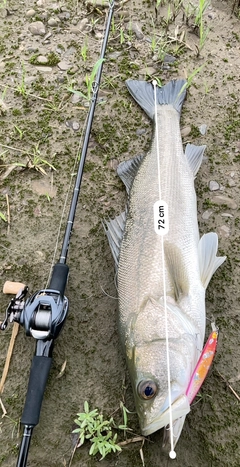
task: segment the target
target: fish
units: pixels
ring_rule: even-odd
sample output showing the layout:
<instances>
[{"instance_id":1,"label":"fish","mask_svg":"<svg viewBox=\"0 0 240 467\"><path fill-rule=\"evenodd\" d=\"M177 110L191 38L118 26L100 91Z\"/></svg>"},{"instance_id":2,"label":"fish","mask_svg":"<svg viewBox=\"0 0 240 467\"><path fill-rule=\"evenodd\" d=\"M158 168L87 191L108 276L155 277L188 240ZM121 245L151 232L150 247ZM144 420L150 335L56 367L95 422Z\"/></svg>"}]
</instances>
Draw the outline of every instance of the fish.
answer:
<instances>
[{"instance_id":1,"label":"fish","mask_svg":"<svg viewBox=\"0 0 240 467\"><path fill-rule=\"evenodd\" d=\"M117 280L120 339L125 353L142 435L147 436L164 427L164 444L169 443L172 438L174 448L181 433L186 416L190 410L190 402L186 392L203 347L206 327L205 292L211 277L227 257L217 257L218 237L215 232L208 232L200 238L197 215L197 203L194 180L201 165L206 146L196 146L188 143L184 151L180 131L180 118L182 106L186 95L186 80L180 79L171 81L162 87L154 86L148 81L126 80L126 85L132 97L153 122L154 128L150 151L145 156L139 155L118 165L117 173L125 185L128 197L126 209L114 219L104 221L104 227L115 263Z\"/></svg>"}]
</instances>

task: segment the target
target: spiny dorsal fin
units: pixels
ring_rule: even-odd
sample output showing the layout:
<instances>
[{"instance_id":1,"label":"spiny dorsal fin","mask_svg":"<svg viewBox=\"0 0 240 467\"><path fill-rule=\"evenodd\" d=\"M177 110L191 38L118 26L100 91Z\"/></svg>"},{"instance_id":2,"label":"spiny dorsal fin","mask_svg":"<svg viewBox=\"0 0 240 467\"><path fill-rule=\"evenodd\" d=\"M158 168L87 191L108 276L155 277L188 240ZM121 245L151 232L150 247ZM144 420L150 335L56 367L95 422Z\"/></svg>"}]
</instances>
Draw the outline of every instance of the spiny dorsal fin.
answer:
<instances>
[{"instance_id":1,"label":"spiny dorsal fin","mask_svg":"<svg viewBox=\"0 0 240 467\"><path fill-rule=\"evenodd\" d=\"M116 270L118 267L118 265L120 248L122 240L125 227L126 217L126 212L127 211L123 212L118 216L114 219L109 221L104 220L103 225L106 234L108 239L109 245L114 259Z\"/></svg>"},{"instance_id":2,"label":"spiny dorsal fin","mask_svg":"<svg viewBox=\"0 0 240 467\"><path fill-rule=\"evenodd\" d=\"M202 236L199 242L198 249L200 272L201 281L205 289L206 289L213 275L218 268L225 260L227 256L221 257L217 257L216 255L218 247L218 237L216 233L211 232Z\"/></svg>"},{"instance_id":3,"label":"spiny dorsal fin","mask_svg":"<svg viewBox=\"0 0 240 467\"><path fill-rule=\"evenodd\" d=\"M141 163L144 157L144 155L137 155L137 156L129 160L121 162L118 166L117 169L117 173L125 185L127 193L129 194L134 179Z\"/></svg>"},{"instance_id":4,"label":"spiny dorsal fin","mask_svg":"<svg viewBox=\"0 0 240 467\"><path fill-rule=\"evenodd\" d=\"M206 148L206 145L201 146L197 146L192 144L187 144L185 150L185 154L188 160L189 165L195 177L201 165L203 157L204 152Z\"/></svg>"}]
</instances>

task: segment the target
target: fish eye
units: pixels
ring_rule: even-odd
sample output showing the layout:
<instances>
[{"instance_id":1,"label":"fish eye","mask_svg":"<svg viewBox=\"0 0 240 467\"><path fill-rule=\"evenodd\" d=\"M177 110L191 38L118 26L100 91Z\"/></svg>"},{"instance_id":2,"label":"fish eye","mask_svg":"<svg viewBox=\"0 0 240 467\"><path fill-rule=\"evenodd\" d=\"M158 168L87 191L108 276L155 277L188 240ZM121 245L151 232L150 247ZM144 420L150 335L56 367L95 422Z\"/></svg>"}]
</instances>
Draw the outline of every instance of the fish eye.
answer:
<instances>
[{"instance_id":1,"label":"fish eye","mask_svg":"<svg viewBox=\"0 0 240 467\"><path fill-rule=\"evenodd\" d=\"M147 381L141 381L138 385L137 390L140 397L146 400L152 399L156 394L158 389L156 383L153 381L149 380Z\"/></svg>"}]
</instances>

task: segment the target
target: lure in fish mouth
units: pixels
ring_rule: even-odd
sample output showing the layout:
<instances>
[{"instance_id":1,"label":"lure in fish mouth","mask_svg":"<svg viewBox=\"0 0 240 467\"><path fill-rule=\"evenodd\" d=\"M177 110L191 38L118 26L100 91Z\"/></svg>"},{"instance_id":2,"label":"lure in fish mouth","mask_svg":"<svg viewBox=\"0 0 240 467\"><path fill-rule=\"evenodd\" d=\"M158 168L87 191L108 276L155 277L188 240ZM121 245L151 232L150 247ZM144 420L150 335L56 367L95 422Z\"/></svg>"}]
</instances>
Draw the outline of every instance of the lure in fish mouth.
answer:
<instances>
[{"instance_id":1,"label":"lure in fish mouth","mask_svg":"<svg viewBox=\"0 0 240 467\"><path fill-rule=\"evenodd\" d=\"M218 241L217 234L210 232L199 238L196 197L194 186L194 179L200 167L205 147L188 144L184 150L182 145L179 122L182 105L186 94L186 80L173 80L155 92L152 84L142 81L128 80L126 84L133 98L154 122L155 128L151 149L146 156L138 156L119 165L117 171L126 187L128 195L128 209L113 220L104 222L105 229L114 259L117 272L119 307L119 323L120 335L126 357L132 384L135 402L142 433L148 435L165 426L164 442L168 442L170 433L175 447L181 433L185 418L190 409L190 401L187 395L187 389L203 347L205 332L205 291L212 276L216 270L224 261L226 257L217 257ZM156 226L154 215L156 203L160 215ZM158 228L161 235L157 235ZM165 207L168 213L166 218Z\"/></svg>"}]
</instances>

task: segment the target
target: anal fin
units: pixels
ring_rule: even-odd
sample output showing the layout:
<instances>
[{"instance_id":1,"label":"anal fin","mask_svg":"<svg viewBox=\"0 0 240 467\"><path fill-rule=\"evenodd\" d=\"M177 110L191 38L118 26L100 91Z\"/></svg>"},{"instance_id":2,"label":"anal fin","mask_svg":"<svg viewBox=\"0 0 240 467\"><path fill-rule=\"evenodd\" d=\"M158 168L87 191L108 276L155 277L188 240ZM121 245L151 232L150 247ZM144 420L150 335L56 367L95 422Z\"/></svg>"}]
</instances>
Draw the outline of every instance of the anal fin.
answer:
<instances>
[{"instance_id":1,"label":"anal fin","mask_svg":"<svg viewBox=\"0 0 240 467\"><path fill-rule=\"evenodd\" d=\"M200 272L201 280L204 287L206 289L213 275L218 268L225 260L227 256L221 257L216 257L218 246L218 237L216 233L211 232L202 236L199 242L198 249L199 260Z\"/></svg>"}]
</instances>

